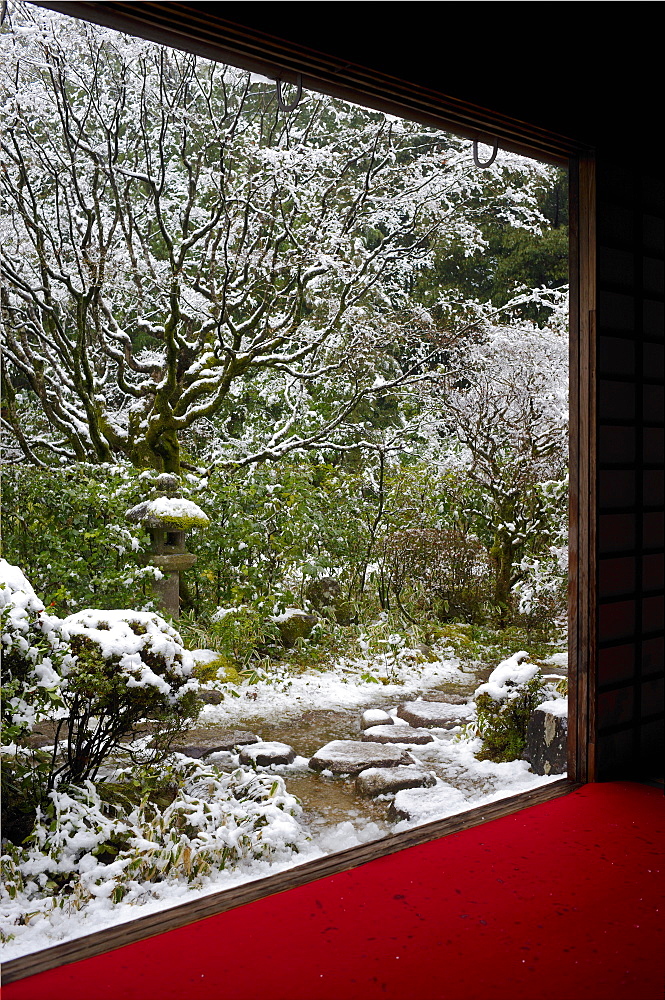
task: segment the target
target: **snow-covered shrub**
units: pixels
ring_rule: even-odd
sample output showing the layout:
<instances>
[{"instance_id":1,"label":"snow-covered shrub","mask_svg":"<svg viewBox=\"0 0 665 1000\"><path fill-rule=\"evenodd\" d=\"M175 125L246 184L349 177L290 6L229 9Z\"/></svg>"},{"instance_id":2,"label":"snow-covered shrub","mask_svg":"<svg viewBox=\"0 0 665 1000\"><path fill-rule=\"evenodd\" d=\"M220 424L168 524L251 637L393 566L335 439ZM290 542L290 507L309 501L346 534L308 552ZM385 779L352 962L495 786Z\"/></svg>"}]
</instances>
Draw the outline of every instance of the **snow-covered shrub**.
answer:
<instances>
[{"instance_id":1,"label":"snow-covered shrub","mask_svg":"<svg viewBox=\"0 0 665 1000\"><path fill-rule=\"evenodd\" d=\"M97 899L135 903L159 897L168 886L183 882L201 886L209 875L254 859L287 860L306 838L298 820L302 810L296 799L286 791L282 777L261 775L240 768L227 775L210 765L177 757L170 765L118 772L112 781L53 790L40 813L28 846L6 846L2 859L4 885L0 889L4 914L4 932L21 921L21 914L28 910L36 916L60 907L79 909Z\"/></svg>"},{"instance_id":2,"label":"snow-covered shrub","mask_svg":"<svg viewBox=\"0 0 665 1000\"><path fill-rule=\"evenodd\" d=\"M0 628L2 648L2 744L13 743L31 730L35 723L62 704L60 693L61 678L60 667L71 659L67 644L63 639L60 619L46 612L43 604L20 569L0 558Z\"/></svg>"},{"instance_id":3,"label":"snow-covered shrub","mask_svg":"<svg viewBox=\"0 0 665 1000\"><path fill-rule=\"evenodd\" d=\"M477 734L481 736L483 743L478 757L499 762L515 760L521 756L525 744L528 722L532 712L543 699L544 681L540 668L534 664L526 662L530 653L519 651L500 663L491 674L487 682L479 686L474 694L477 716L475 726Z\"/></svg>"},{"instance_id":4,"label":"snow-covered shrub","mask_svg":"<svg viewBox=\"0 0 665 1000\"><path fill-rule=\"evenodd\" d=\"M66 759L58 771L62 779L78 783L90 777L94 778L106 757L142 719L159 722L157 737L162 744L195 716L195 685L191 683L193 662L175 629L157 614L149 612L85 610L62 620L63 632L68 639L73 658L63 666L62 698L67 710L69 725Z\"/></svg>"},{"instance_id":5,"label":"snow-covered shrub","mask_svg":"<svg viewBox=\"0 0 665 1000\"><path fill-rule=\"evenodd\" d=\"M159 726L154 742L163 744L196 714L195 684L191 682L193 661L174 628L157 614L149 612L87 610L62 619L48 613L20 569L2 560L0 564L3 661L3 743L20 741L42 717L55 718L54 750L47 784L49 790L59 781L80 782L95 776L107 756L141 719L157 720Z\"/></svg>"}]
</instances>

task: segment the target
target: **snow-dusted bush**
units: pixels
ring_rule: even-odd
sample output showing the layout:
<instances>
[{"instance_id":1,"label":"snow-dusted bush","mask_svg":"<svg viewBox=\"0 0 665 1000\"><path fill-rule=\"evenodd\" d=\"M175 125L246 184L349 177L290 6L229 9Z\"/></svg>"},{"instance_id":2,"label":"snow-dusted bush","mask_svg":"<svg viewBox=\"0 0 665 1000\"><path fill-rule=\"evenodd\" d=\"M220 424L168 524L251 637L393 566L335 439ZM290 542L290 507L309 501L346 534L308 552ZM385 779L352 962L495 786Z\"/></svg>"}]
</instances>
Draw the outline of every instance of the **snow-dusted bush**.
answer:
<instances>
[{"instance_id":1,"label":"snow-dusted bush","mask_svg":"<svg viewBox=\"0 0 665 1000\"><path fill-rule=\"evenodd\" d=\"M255 859L287 860L306 838L298 820L302 810L296 799L286 791L282 777L261 775L239 768L229 775L219 772L214 766L178 757L170 765L116 773L113 782L94 784L88 780L80 788L54 789L41 811L27 847L6 846L2 859L4 885L0 887L5 939L15 930L28 910L37 921L58 908L77 910L99 901L138 903L159 897L179 882L202 886L207 876Z\"/></svg>"},{"instance_id":2,"label":"snow-dusted bush","mask_svg":"<svg viewBox=\"0 0 665 1000\"><path fill-rule=\"evenodd\" d=\"M191 683L193 664L191 654L183 647L179 634L158 614L147 612L86 610L65 618L62 627L73 656L63 668L62 698L67 710L69 725L66 760L59 769L62 778L79 783L89 777L94 778L106 757L141 719L158 720L160 740L180 730L195 714L195 684Z\"/></svg>"},{"instance_id":3,"label":"snow-dusted bush","mask_svg":"<svg viewBox=\"0 0 665 1000\"><path fill-rule=\"evenodd\" d=\"M542 672L537 665L528 662L529 652L519 651L500 663L491 674L487 682L479 686L474 694L477 716L475 727L484 742L478 758L499 761L511 761L520 757L524 748L528 723L531 713L543 699L544 683Z\"/></svg>"},{"instance_id":4,"label":"snow-dusted bush","mask_svg":"<svg viewBox=\"0 0 665 1000\"><path fill-rule=\"evenodd\" d=\"M419 527L394 532L387 537L385 544L386 562L389 574L389 584L401 608L403 591L411 592L411 598L417 607L433 611L440 620L461 618L471 621L483 620L491 597L489 560L483 547L475 536L450 528Z\"/></svg>"},{"instance_id":5,"label":"snow-dusted bush","mask_svg":"<svg viewBox=\"0 0 665 1000\"><path fill-rule=\"evenodd\" d=\"M107 756L141 719L158 720L161 743L195 714L195 685L191 681L193 661L176 631L159 616L149 612L87 610L63 619L48 614L20 569L2 560L0 566L1 579L3 667L3 742L19 740L47 715L55 719L54 751L46 788L52 789L58 780L80 782L95 776Z\"/></svg>"},{"instance_id":6,"label":"snow-dusted bush","mask_svg":"<svg viewBox=\"0 0 665 1000\"><path fill-rule=\"evenodd\" d=\"M0 628L2 648L2 744L12 743L30 731L39 720L62 704L60 694L61 677L60 666L71 661L67 643L63 640L61 622L56 616L49 614L20 569L0 558Z\"/></svg>"}]
</instances>

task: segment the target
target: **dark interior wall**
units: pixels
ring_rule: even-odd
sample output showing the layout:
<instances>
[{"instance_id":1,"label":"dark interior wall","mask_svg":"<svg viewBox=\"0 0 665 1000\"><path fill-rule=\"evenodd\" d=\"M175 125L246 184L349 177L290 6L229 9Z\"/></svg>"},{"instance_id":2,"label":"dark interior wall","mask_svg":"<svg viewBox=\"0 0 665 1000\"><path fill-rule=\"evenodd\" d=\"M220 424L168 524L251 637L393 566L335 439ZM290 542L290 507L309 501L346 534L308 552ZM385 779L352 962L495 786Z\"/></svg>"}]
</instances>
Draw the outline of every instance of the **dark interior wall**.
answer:
<instances>
[{"instance_id":1,"label":"dark interior wall","mask_svg":"<svg viewBox=\"0 0 665 1000\"><path fill-rule=\"evenodd\" d=\"M631 773L662 774L663 744L663 665L665 657L663 633L663 341L663 183L639 157L604 155L601 147L598 157L598 586L597 764L599 778Z\"/></svg>"},{"instance_id":2,"label":"dark interior wall","mask_svg":"<svg viewBox=\"0 0 665 1000\"><path fill-rule=\"evenodd\" d=\"M603 46L597 44L595 17L583 27L585 6L598 13L597 4L341 3L45 3L51 7L212 55L218 37L242 50L245 63L270 49L274 65L288 73L317 65L317 53L334 60L339 80L360 80L365 70L398 80L406 100L421 88L487 109L498 115L568 137L595 151L597 176L597 447L597 663L590 687L595 691L590 738L596 746L597 777L662 773L663 711L663 203L662 63L659 4L603 4Z\"/></svg>"}]
</instances>

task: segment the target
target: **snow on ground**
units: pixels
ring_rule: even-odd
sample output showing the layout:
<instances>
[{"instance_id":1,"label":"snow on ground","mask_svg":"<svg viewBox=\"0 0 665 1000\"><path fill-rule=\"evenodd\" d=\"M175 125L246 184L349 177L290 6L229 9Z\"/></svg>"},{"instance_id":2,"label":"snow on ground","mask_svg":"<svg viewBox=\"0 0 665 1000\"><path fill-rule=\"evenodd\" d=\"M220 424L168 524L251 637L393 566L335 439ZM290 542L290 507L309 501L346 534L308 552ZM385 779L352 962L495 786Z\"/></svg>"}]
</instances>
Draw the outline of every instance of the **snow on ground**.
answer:
<instances>
[{"instance_id":1,"label":"snow on ground","mask_svg":"<svg viewBox=\"0 0 665 1000\"><path fill-rule=\"evenodd\" d=\"M444 684L463 684L467 686L472 683L473 675L461 669L460 661L453 657L426 664L400 656L396 667L382 655L371 659L341 659L334 669L323 672L309 673L294 676L277 670L264 683L238 686L226 685L226 690L235 692L218 705L205 705L199 717L199 725L210 724L236 726L239 720L248 715L287 718L297 716L306 710L362 707L374 701L388 702L412 698L421 690L434 689ZM387 683L363 678L386 676Z\"/></svg>"}]
</instances>

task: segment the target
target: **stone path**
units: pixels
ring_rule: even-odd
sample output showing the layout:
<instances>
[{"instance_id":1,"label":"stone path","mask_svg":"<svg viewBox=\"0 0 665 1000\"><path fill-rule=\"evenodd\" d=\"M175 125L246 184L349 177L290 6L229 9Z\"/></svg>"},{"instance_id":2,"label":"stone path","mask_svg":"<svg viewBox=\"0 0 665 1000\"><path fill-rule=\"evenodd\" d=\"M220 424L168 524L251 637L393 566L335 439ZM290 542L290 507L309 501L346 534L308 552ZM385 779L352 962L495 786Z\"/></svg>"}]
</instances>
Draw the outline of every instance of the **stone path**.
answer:
<instances>
[{"instance_id":1,"label":"stone path","mask_svg":"<svg viewBox=\"0 0 665 1000\"><path fill-rule=\"evenodd\" d=\"M410 747L427 747L450 737L450 730L467 720L473 714L473 706L464 697L452 694L439 701L425 701L420 699L402 703L396 709L371 708L362 712L357 722L358 736L351 739L330 739L309 755L301 745L300 750L305 756L298 756L298 740L294 738L295 747L280 740L262 739L260 733L241 730L215 732L208 727L190 731L176 750L193 758L204 758L211 754L223 752L236 755L239 763L258 768L295 767L298 773L320 774L342 778L355 778L355 792L361 798L390 797L407 790L430 788L438 783L434 771L428 769L427 764L416 760L409 751ZM407 810L402 807L393 817L403 816ZM255 720L254 724L259 731L260 724Z\"/></svg>"},{"instance_id":2,"label":"stone path","mask_svg":"<svg viewBox=\"0 0 665 1000\"><path fill-rule=\"evenodd\" d=\"M466 704L455 704L448 702L413 701L399 705L395 714L411 726L450 729L471 717L474 710L472 705Z\"/></svg>"}]
</instances>

